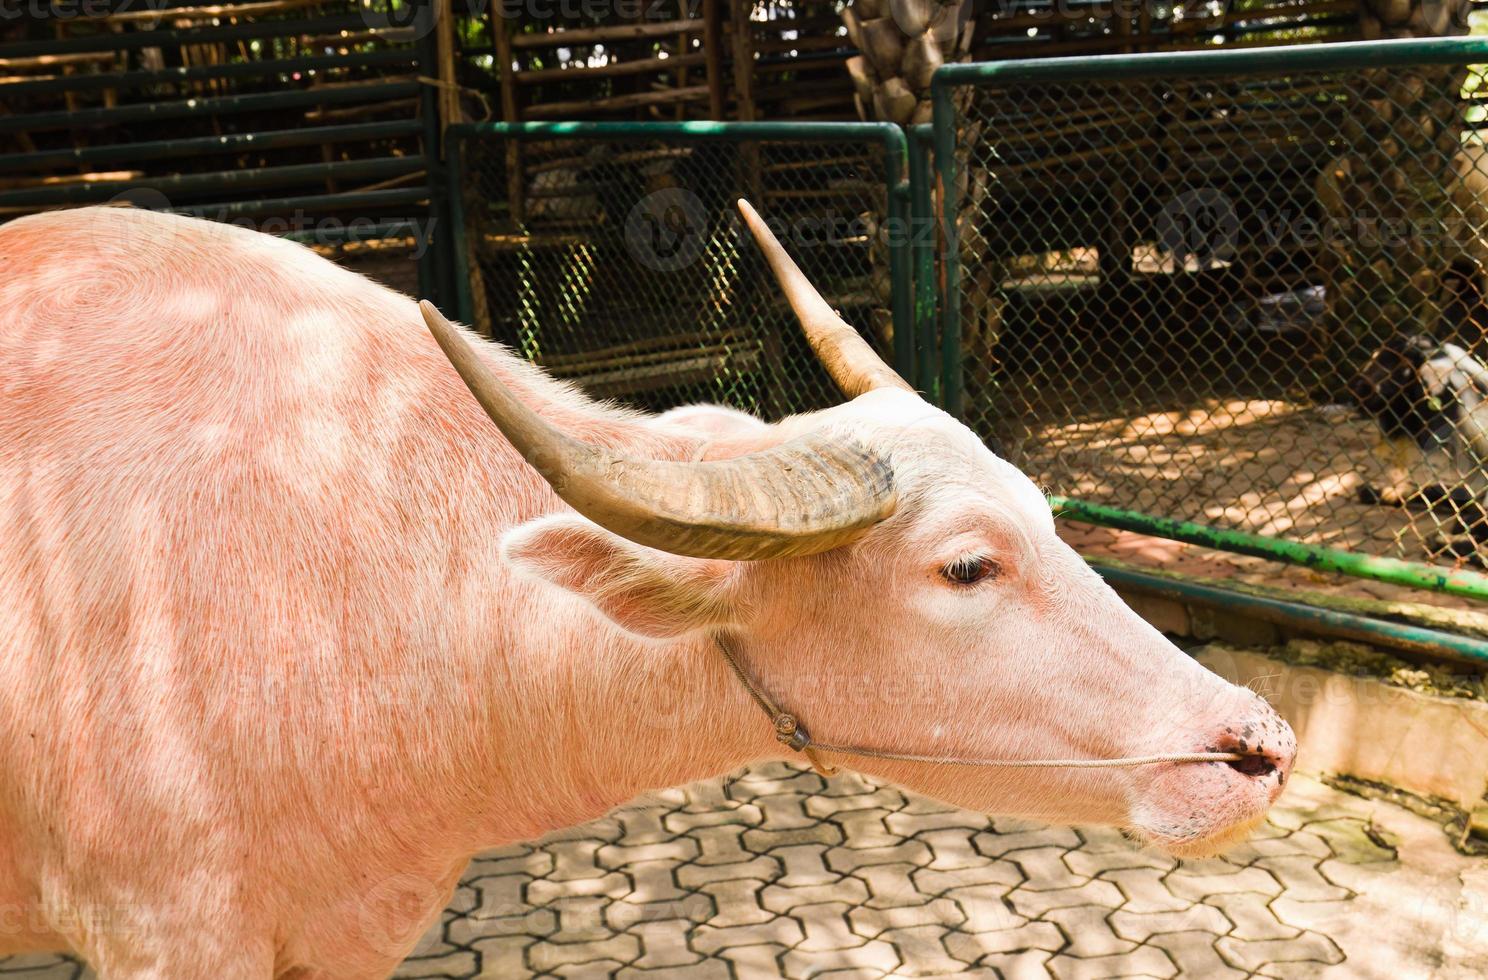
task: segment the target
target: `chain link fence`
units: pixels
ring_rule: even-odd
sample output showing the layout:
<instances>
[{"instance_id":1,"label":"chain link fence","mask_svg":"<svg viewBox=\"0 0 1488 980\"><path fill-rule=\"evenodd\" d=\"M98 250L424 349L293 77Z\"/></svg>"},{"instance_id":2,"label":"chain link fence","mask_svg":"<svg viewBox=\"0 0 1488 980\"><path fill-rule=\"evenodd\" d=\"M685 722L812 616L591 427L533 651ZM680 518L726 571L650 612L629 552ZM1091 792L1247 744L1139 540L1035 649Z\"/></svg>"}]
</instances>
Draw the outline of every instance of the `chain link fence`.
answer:
<instances>
[{"instance_id":1,"label":"chain link fence","mask_svg":"<svg viewBox=\"0 0 1488 980\"><path fill-rule=\"evenodd\" d=\"M939 76L938 165L954 190L942 218L954 222L957 252L941 328L960 354L946 388L970 425L1000 453L1054 493L1081 503L1369 554L1459 566L1484 564L1488 548L1488 156L1478 129L1485 103L1482 41L1444 41L955 66Z\"/></svg>"},{"instance_id":2,"label":"chain link fence","mask_svg":"<svg viewBox=\"0 0 1488 980\"><path fill-rule=\"evenodd\" d=\"M881 124L526 124L464 126L451 130L450 158L456 173L457 234L468 275L459 303L461 317L559 377L570 379L592 394L656 410L694 402L724 403L771 419L827 406L840 399L806 343L734 208L740 196L755 204L818 290L888 359L894 360L897 301L900 345L908 341L908 258L890 230L908 193L901 185L904 151L903 132Z\"/></svg>"}]
</instances>

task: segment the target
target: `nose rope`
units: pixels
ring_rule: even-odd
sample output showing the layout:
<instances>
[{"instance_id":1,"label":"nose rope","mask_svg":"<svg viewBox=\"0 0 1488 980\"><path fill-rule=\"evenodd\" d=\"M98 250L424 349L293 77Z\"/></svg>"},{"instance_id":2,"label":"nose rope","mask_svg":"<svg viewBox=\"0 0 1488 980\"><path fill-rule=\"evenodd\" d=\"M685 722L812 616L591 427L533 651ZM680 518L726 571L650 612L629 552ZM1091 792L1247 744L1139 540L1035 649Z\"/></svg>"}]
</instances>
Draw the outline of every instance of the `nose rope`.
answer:
<instances>
[{"instance_id":1,"label":"nose rope","mask_svg":"<svg viewBox=\"0 0 1488 980\"><path fill-rule=\"evenodd\" d=\"M777 740L794 750L802 753L818 773L829 777L839 770L819 757L821 752L897 761L947 765L1007 768L1064 768L1087 769L1133 767L1165 763L1230 762L1245 758L1244 754L1228 752L1175 753L1102 759L987 759L911 754L870 747L815 742L796 716L779 708L752 680L739 661L729 639L724 634L715 634L715 643L732 672L749 695L771 721Z\"/></svg>"}]
</instances>

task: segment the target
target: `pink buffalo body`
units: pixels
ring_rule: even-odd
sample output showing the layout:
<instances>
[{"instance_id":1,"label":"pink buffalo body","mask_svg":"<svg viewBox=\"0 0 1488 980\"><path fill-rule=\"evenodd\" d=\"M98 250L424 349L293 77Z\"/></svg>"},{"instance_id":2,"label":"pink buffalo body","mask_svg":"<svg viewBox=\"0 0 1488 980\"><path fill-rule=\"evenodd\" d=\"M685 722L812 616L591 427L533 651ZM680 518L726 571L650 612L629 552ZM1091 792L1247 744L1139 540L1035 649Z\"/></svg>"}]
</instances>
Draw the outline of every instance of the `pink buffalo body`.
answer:
<instances>
[{"instance_id":1,"label":"pink buffalo body","mask_svg":"<svg viewBox=\"0 0 1488 980\"><path fill-rule=\"evenodd\" d=\"M108 977L372 977L392 970L445 903L472 852L594 817L637 793L788 755L716 653L710 632L728 627L751 671L826 741L878 744L930 755L1091 758L1243 747L1257 764L1172 764L1117 770L994 770L836 759L962 806L1060 821L1114 824L1177 853L1210 851L1260 819L1292 765L1292 735L1259 699L1208 674L1134 615L1056 535L1038 490L955 421L906 392L886 389L774 426L705 407L650 418L589 401L494 346L486 350L497 375L547 419L582 440L678 461L729 456L811 429L834 427L891 460L901 503L893 516L855 544L810 557L744 563L681 557L632 544L575 515L499 435L425 329L413 302L283 241L220 225L123 209L91 209L27 217L0 227L0 952L71 948ZM970 585L946 578L973 559L991 571Z\"/></svg>"}]
</instances>

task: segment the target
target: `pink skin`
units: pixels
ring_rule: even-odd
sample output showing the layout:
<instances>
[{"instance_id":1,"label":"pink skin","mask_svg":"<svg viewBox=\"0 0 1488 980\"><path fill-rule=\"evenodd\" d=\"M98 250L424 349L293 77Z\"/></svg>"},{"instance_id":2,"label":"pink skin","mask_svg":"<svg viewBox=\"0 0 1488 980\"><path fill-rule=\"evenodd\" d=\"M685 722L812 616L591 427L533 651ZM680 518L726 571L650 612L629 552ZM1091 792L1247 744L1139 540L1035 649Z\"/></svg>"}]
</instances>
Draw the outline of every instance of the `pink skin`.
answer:
<instances>
[{"instance_id":1,"label":"pink skin","mask_svg":"<svg viewBox=\"0 0 1488 980\"><path fill-rule=\"evenodd\" d=\"M963 806L1065 822L1117 824L1178 853L1204 853L1244 831L1279 793L1294 752L1291 733L1258 698L1207 673L1139 619L1056 536L1042 495L958 423L904 392L883 391L772 427L720 409L692 408L651 419L593 403L492 347L495 370L555 423L582 438L677 460L726 455L825 424L880 448L893 464L902 503L896 515L853 547L809 558L751 564L681 558L630 544L575 516L498 435L428 336L411 301L278 240L203 222L116 209L41 214L0 227L0 606L0 951L72 948L108 977L373 977L392 970L443 906L471 853L591 818L644 790L704 778L783 753L712 647L708 630L730 627L752 672L822 738L931 754L1094 758L1239 746L1265 754L1254 776L1220 763L1119 770L976 770L840 759L870 773ZM973 586L950 583L942 571L968 554L985 554L999 570Z\"/></svg>"}]
</instances>

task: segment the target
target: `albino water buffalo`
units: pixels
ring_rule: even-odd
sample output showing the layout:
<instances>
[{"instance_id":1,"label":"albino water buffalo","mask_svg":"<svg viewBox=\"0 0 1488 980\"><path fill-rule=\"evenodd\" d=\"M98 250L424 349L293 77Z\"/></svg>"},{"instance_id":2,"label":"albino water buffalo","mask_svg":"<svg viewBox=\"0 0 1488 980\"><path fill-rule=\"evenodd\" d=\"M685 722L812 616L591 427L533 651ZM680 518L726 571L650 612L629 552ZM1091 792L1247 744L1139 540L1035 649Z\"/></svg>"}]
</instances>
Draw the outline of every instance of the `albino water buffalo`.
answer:
<instances>
[{"instance_id":1,"label":"albino water buffalo","mask_svg":"<svg viewBox=\"0 0 1488 980\"><path fill-rule=\"evenodd\" d=\"M1012 769L819 755L961 806L1063 822L1110 824L1174 853L1205 853L1245 832L1279 793L1294 757L1292 733L1259 698L1208 673L1132 613L1056 535L1044 496L958 422L919 399L830 311L768 235L762 242L818 353L850 401L770 426L731 413L693 409L654 418L590 400L526 364L394 293L280 239L175 216L93 208L23 218L0 228L0 952L74 949L107 978L365 977L390 971L445 903L472 853L594 817L645 790L717 775L761 759L793 757L720 653L724 637L747 678L825 741L934 757L1074 758L1233 750L1232 761L1173 762L1119 769Z\"/></svg>"}]
</instances>

